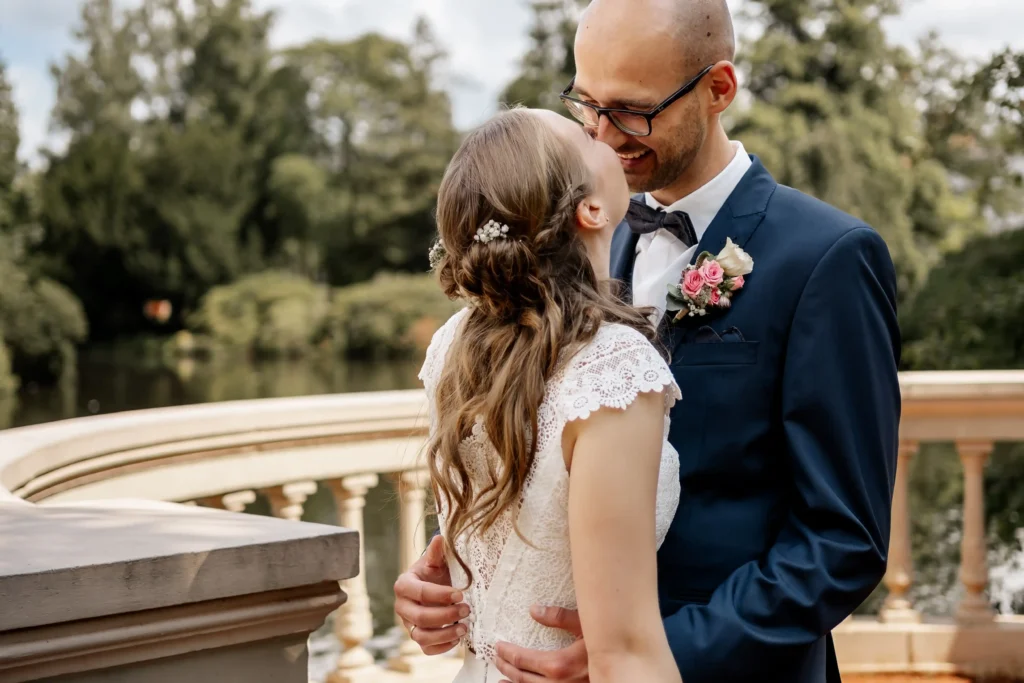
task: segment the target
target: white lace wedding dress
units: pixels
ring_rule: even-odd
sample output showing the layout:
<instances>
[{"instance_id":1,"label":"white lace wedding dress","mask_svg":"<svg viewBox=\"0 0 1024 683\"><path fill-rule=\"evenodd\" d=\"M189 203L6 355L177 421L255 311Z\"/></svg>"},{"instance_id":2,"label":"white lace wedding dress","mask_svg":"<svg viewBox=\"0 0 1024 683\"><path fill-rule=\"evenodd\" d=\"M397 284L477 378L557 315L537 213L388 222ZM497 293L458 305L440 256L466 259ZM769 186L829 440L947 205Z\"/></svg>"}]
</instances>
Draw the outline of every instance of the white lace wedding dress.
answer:
<instances>
[{"instance_id":1,"label":"white lace wedding dress","mask_svg":"<svg viewBox=\"0 0 1024 683\"><path fill-rule=\"evenodd\" d=\"M534 649L547 650L565 647L575 639L566 633L541 626L530 618L530 608L534 603L576 609L570 549L567 511L569 479L560 445L563 429L569 421L583 420L602 407L625 409L641 392L664 391L666 399L666 426L657 493L656 530L658 547L663 542L678 504L680 491L678 455L668 443L668 410L681 396L666 362L640 333L623 325L605 324L591 342L578 353L549 381L538 415L538 439L537 454L520 501L517 523L528 545L513 530L513 509L506 512L497 524L485 534L455 539L456 547L473 572L474 581L464 595L472 614L466 619L468 656L454 683L496 683L503 679L494 664L496 642L503 641ZM449 348L469 310L456 314L436 333L430 345L420 377L427 390L432 431L436 422L435 392ZM479 422L460 450L472 478L481 485L488 480L486 460L498 458ZM453 586L464 589L468 580L458 563L450 563ZM442 534L446 528L444 505L438 514Z\"/></svg>"}]
</instances>

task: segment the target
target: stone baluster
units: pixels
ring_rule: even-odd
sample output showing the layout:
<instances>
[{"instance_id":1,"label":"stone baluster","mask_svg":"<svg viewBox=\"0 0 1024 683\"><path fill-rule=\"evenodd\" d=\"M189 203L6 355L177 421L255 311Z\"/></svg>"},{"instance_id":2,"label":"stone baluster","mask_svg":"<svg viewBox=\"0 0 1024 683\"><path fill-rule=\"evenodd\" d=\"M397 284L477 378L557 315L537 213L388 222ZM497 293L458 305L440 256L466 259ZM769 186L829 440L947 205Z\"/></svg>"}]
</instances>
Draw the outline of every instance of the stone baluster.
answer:
<instances>
[{"instance_id":1,"label":"stone baluster","mask_svg":"<svg viewBox=\"0 0 1024 683\"><path fill-rule=\"evenodd\" d=\"M375 473L349 476L328 483L336 501L339 525L358 532L360 541L359 556L359 572L357 576L342 582L342 587L349 599L335 614L334 625L336 635L343 645L344 650L338 659L335 670L329 676L328 683L359 683L379 680L380 672L375 665L373 657L363 644L373 636L373 621L365 574L364 512L366 492L378 485L378 477Z\"/></svg>"},{"instance_id":2,"label":"stone baluster","mask_svg":"<svg viewBox=\"0 0 1024 683\"><path fill-rule=\"evenodd\" d=\"M959 441L956 445L964 472L963 525L960 578L966 592L958 607L956 617L958 622L965 624L985 623L994 620L994 612L985 594L988 578L987 553L984 504L984 468L993 448L992 442L980 441Z\"/></svg>"},{"instance_id":3,"label":"stone baluster","mask_svg":"<svg viewBox=\"0 0 1024 683\"><path fill-rule=\"evenodd\" d=\"M227 510L238 513L244 512L246 507L256 501L256 492L252 490L247 490L228 494L222 497L222 503Z\"/></svg>"},{"instance_id":4,"label":"stone baluster","mask_svg":"<svg viewBox=\"0 0 1024 683\"><path fill-rule=\"evenodd\" d=\"M400 497L400 522L399 526L400 546L399 571L405 571L421 557L426 547L425 509L426 493L429 482L429 473L421 468L396 474L394 478ZM425 656L418 645L411 638L402 620L397 618L398 630L401 639L396 655L389 660L389 669L423 677L438 666L437 658Z\"/></svg>"},{"instance_id":5,"label":"stone baluster","mask_svg":"<svg viewBox=\"0 0 1024 683\"><path fill-rule=\"evenodd\" d=\"M908 595L913 579L913 567L908 498L908 488L909 470L911 459L918 449L918 444L914 442L904 442L900 444L891 513L891 532L887 570L883 580L889 592L879 613L879 620L886 623L916 623L920 621L921 616L913 607Z\"/></svg>"},{"instance_id":6,"label":"stone baluster","mask_svg":"<svg viewBox=\"0 0 1024 683\"><path fill-rule=\"evenodd\" d=\"M303 506L307 498L315 493L317 488L316 482L306 481L291 483L267 488L262 491L267 496L273 515L276 517L293 521L300 521L304 510Z\"/></svg>"}]
</instances>

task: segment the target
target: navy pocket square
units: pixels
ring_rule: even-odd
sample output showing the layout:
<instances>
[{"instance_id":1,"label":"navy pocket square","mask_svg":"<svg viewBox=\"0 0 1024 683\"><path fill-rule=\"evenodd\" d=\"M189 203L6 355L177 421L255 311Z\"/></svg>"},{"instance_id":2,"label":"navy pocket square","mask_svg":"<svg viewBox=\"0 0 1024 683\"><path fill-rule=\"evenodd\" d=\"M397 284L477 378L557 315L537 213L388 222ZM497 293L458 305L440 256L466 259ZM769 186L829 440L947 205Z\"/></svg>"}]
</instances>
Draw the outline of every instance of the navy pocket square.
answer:
<instances>
[{"instance_id":1,"label":"navy pocket square","mask_svg":"<svg viewBox=\"0 0 1024 683\"><path fill-rule=\"evenodd\" d=\"M721 340L725 342L741 342L746 341L741 331L737 327L733 326L724 331L721 336Z\"/></svg>"},{"instance_id":2,"label":"navy pocket square","mask_svg":"<svg viewBox=\"0 0 1024 683\"><path fill-rule=\"evenodd\" d=\"M729 328L720 334L715 331L712 327L705 325L696 330L692 339L692 343L718 343L741 342L746 341L744 336L740 330L734 326Z\"/></svg>"},{"instance_id":3,"label":"navy pocket square","mask_svg":"<svg viewBox=\"0 0 1024 683\"><path fill-rule=\"evenodd\" d=\"M706 325L697 329L693 339L693 343L721 343L723 340L714 329Z\"/></svg>"}]
</instances>

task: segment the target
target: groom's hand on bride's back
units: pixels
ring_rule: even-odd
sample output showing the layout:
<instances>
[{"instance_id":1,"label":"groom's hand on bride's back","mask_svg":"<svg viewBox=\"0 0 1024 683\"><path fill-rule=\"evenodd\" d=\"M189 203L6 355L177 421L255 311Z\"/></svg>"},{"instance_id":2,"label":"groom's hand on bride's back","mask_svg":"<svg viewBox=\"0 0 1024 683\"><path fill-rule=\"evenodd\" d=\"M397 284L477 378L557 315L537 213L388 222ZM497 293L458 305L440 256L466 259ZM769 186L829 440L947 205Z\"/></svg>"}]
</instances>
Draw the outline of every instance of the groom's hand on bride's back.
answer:
<instances>
[{"instance_id":1,"label":"groom's hand on bride's back","mask_svg":"<svg viewBox=\"0 0 1024 683\"><path fill-rule=\"evenodd\" d=\"M408 571L399 576L394 586L395 598L395 610L411 633L411 637L427 655L441 654L454 648L465 633L465 627L457 622L469 615L469 607L462 603L462 593L452 589L450 575L444 555L443 540L439 534L432 539L425 553Z\"/></svg>"},{"instance_id":2,"label":"groom's hand on bride's back","mask_svg":"<svg viewBox=\"0 0 1024 683\"><path fill-rule=\"evenodd\" d=\"M589 681L587 652L582 636L582 631L578 612L556 607L533 607L530 614L536 621L545 626L565 631L577 636L578 640L567 648L555 651L540 651L530 650L507 643L497 643L497 668L510 683L540 683L544 681L560 681L564 683L585 683Z\"/></svg>"}]
</instances>

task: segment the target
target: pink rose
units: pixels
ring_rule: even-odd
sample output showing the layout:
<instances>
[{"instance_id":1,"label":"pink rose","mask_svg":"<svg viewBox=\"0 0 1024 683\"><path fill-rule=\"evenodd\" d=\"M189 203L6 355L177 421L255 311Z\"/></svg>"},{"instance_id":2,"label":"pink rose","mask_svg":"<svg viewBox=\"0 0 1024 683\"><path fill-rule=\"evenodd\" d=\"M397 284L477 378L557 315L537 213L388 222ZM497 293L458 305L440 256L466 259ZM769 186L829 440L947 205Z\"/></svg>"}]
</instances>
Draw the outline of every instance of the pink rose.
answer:
<instances>
[{"instance_id":1,"label":"pink rose","mask_svg":"<svg viewBox=\"0 0 1024 683\"><path fill-rule=\"evenodd\" d=\"M721 265L715 260L709 259L701 266L700 271L706 283L714 287L722 283L725 274Z\"/></svg>"},{"instance_id":2,"label":"pink rose","mask_svg":"<svg viewBox=\"0 0 1024 683\"><path fill-rule=\"evenodd\" d=\"M745 282L744 277L741 275L736 277L732 281L732 290L737 291L743 288Z\"/></svg>"},{"instance_id":3,"label":"pink rose","mask_svg":"<svg viewBox=\"0 0 1024 683\"><path fill-rule=\"evenodd\" d=\"M684 274L682 285L682 290L685 295L692 299L696 298L703 288L705 283L704 278L699 270L691 269Z\"/></svg>"},{"instance_id":4,"label":"pink rose","mask_svg":"<svg viewBox=\"0 0 1024 683\"><path fill-rule=\"evenodd\" d=\"M712 287L710 293L709 303L713 306L718 306L722 300L721 296L720 291L717 287Z\"/></svg>"}]
</instances>

